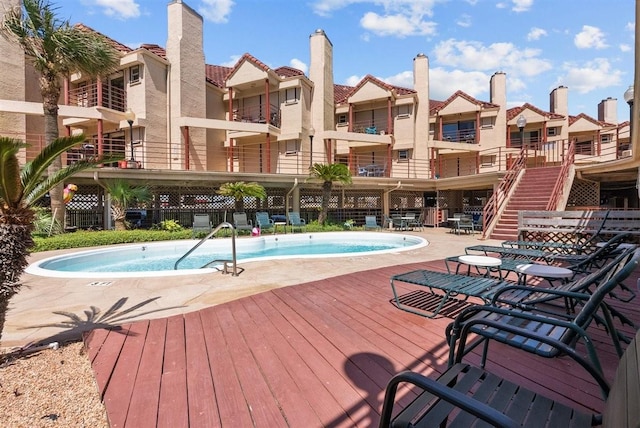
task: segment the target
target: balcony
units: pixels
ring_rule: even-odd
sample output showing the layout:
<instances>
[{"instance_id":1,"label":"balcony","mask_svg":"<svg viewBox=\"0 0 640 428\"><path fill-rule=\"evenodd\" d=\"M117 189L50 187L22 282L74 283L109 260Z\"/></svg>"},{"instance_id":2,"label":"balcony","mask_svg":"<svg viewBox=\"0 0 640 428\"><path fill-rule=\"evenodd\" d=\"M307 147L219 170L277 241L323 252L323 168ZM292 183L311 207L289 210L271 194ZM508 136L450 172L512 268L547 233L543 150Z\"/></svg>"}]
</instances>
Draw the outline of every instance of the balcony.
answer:
<instances>
[{"instance_id":1,"label":"balcony","mask_svg":"<svg viewBox=\"0 0 640 428\"><path fill-rule=\"evenodd\" d=\"M231 120L238 122L244 122L251 123L268 124L279 128L281 121L281 110L275 105L269 105L269 113L267 114L267 105L258 105L235 109L232 112Z\"/></svg>"},{"instance_id":2,"label":"balcony","mask_svg":"<svg viewBox=\"0 0 640 428\"><path fill-rule=\"evenodd\" d=\"M470 144L476 144L476 131L472 129L467 130L458 130L450 131L444 130L443 133L442 138L440 138L441 141L454 142Z\"/></svg>"},{"instance_id":3,"label":"balcony","mask_svg":"<svg viewBox=\"0 0 640 428\"><path fill-rule=\"evenodd\" d=\"M374 135L386 135L388 127L387 125L387 121L379 121L363 120L361 121L354 121L350 132L365 134ZM339 122L338 127L344 126L344 123L340 124Z\"/></svg>"},{"instance_id":4,"label":"balcony","mask_svg":"<svg viewBox=\"0 0 640 428\"><path fill-rule=\"evenodd\" d=\"M99 106L122 112L126 111L126 93L124 89L119 87L102 83L101 89L97 82L79 86L68 90L68 105L82 107L94 107Z\"/></svg>"}]
</instances>

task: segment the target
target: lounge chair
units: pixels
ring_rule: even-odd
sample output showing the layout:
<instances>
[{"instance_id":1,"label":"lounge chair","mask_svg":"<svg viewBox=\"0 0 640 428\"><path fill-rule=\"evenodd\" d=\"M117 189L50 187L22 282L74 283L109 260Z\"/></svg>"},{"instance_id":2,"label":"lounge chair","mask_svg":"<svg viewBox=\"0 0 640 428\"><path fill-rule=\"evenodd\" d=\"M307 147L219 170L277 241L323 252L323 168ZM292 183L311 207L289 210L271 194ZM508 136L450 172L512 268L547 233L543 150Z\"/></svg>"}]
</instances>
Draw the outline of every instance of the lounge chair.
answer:
<instances>
[{"instance_id":1,"label":"lounge chair","mask_svg":"<svg viewBox=\"0 0 640 428\"><path fill-rule=\"evenodd\" d=\"M288 215L288 221L291 228L292 234L295 228L302 230L306 229L306 221L300 217L300 216L299 212L290 212L286 215Z\"/></svg>"},{"instance_id":2,"label":"lounge chair","mask_svg":"<svg viewBox=\"0 0 640 428\"><path fill-rule=\"evenodd\" d=\"M502 293L530 290L531 288L520 286L503 287L493 295L492 304L476 306L464 309L446 329L447 338L450 345L450 366L461 361L463 356L478 345L483 343L482 366L486 360L489 342L495 340L524 350L546 358L551 358L566 354L566 347L574 350L577 343L582 341L593 365L600 369L599 363L592 340L587 334L586 330L593 321L603 322L620 356L622 352L619 342L621 337L614 327L610 308L604 301L605 297L623 282L636 268L640 259L640 250L628 250L617 257L614 261L607 265L608 270L603 278L598 270L587 277L598 281L597 287L587 292L578 292L555 289L536 289L535 293L546 293L559 299L569 299L580 304L581 308L575 315L546 311L537 311L538 307L530 305L498 306L497 303L503 303ZM565 348L551 347L548 342L550 338L562 342ZM470 334L477 336L467 344L467 340Z\"/></svg>"},{"instance_id":3,"label":"lounge chair","mask_svg":"<svg viewBox=\"0 0 640 428\"><path fill-rule=\"evenodd\" d=\"M424 376L418 373L407 371L395 375L387 384L379 428L400 427L479 426L514 427L529 426L533 427L554 426L562 427L601 425L605 428L616 428L636 424L640 419L640 407L637 402L640 391L640 383L637 376L640 352L640 331L632 343L619 361L614 380L610 387L598 368L570 349L566 349L567 354L590 375L600 387L606 400L602 414L594 414L572 408L484 370L466 363L458 363L449 368L436 380ZM395 398L399 385L413 385L418 395L406 406L394 416ZM565 344L550 338L548 344L563 349ZM635 373L635 377L630 378L630 373Z\"/></svg>"},{"instance_id":4,"label":"lounge chair","mask_svg":"<svg viewBox=\"0 0 640 428\"><path fill-rule=\"evenodd\" d=\"M194 214L194 217L192 227L192 238L194 238L200 233L210 233L212 230L212 224L210 219L209 214Z\"/></svg>"},{"instance_id":5,"label":"lounge chair","mask_svg":"<svg viewBox=\"0 0 640 428\"><path fill-rule=\"evenodd\" d=\"M256 212L256 224L262 234L266 231L271 230L275 234L275 222L269 216L268 212Z\"/></svg>"},{"instance_id":6,"label":"lounge chair","mask_svg":"<svg viewBox=\"0 0 640 428\"><path fill-rule=\"evenodd\" d=\"M365 216L365 224L364 226L365 230L369 230L373 229L374 230L381 230L381 226L377 224L376 216Z\"/></svg>"},{"instance_id":7,"label":"lounge chair","mask_svg":"<svg viewBox=\"0 0 640 428\"><path fill-rule=\"evenodd\" d=\"M234 226L237 231L247 230L247 231L251 232L253 228L253 225L252 221L247 219L246 213L242 212L234 212L233 215Z\"/></svg>"},{"instance_id":8,"label":"lounge chair","mask_svg":"<svg viewBox=\"0 0 640 428\"><path fill-rule=\"evenodd\" d=\"M472 216L470 215L463 215L459 217L458 225L458 229L459 231L463 231L466 233L471 233L471 234L475 233L475 227Z\"/></svg>"}]
</instances>

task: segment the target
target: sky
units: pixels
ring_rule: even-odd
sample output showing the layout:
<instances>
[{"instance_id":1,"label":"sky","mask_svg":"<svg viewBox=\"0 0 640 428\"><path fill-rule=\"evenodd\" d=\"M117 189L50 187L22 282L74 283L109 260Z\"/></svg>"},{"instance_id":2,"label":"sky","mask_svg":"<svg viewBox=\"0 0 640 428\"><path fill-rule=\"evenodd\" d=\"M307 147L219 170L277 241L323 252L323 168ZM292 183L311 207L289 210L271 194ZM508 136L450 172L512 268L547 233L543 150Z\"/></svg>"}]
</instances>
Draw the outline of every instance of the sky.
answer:
<instances>
[{"instance_id":1,"label":"sky","mask_svg":"<svg viewBox=\"0 0 640 428\"><path fill-rule=\"evenodd\" d=\"M489 79L497 71L506 72L508 108L528 103L549 112L549 94L557 86L566 86L569 90L569 115L584 113L597 119L597 104L608 97L618 99L618 123L629 119L629 107L624 100L624 93L633 82L634 68L635 1L631 0L183 0L204 17L204 48L206 64L233 66L243 53L249 53L270 67L291 66L308 73L309 55L309 36L317 29L323 29L333 45L334 83L355 86L367 73L393 85L413 88L412 61L420 52L428 56L430 65L430 99L445 100L459 89L482 101L489 101ZM144 42L167 46L167 0L50 0L57 8L58 17L74 23L80 22L134 49Z\"/></svg>"}]
</instances>

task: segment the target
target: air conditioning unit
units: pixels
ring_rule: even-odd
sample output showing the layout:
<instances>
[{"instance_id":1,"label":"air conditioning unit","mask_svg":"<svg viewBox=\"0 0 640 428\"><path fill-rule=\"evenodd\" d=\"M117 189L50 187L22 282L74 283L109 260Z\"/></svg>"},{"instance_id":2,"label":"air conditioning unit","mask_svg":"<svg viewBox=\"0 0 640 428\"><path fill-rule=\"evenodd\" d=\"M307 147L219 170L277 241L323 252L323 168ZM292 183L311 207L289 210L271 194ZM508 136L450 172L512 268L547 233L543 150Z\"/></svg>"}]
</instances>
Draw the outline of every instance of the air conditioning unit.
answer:
<instances>
[{"instance_id":1,"label":"air conditioning unit","mask_svg":"<svg viewBox=\"0 0 640 428\"><path fill-rule=\"evenodd\" d=\"M623 150L621 154L621 157L631 157L632 155L632 150Z\"/></svg>"}]
</instances>

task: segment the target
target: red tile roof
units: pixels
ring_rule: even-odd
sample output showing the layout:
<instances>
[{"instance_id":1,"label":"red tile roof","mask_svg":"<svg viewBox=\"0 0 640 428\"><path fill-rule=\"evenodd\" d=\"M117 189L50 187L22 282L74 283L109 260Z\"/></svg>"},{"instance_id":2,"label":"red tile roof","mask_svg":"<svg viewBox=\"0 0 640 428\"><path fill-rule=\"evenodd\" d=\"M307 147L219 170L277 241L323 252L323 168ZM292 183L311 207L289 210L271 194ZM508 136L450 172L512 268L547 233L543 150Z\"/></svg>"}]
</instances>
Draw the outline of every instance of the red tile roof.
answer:
<instances>
[{"instance_id":1,"label":"red tile roof","mask_svg":"<svg viewBox=\"0 0 640 428\"><path fill-rule=\"evenodd\" d=\"M106 39L115 49L121 52L127 53L133 50L129 47L93 29L83 24L79 23L73 26L81 31L94 33L100 35Z\"/></svg>"},{"instance_id":2,"label":"red tile roof","mask_svg":"<svg viewBox=\"0 0 640 428\"><path fill-rule=\"evenodd\" d=\"M298 69L291 67L285 66L281 66L283 67L279 67L274 70L277 75L284 78L289 77L300 76L304 76L304 72Z\"/></svg>"},{"instance_id":3,"label":"red tile roof","mask_svg":"<svg viewBox=\"0 0 640 428\"><path fill-rule=\"evenodd\" d=\"M166 59L166 50L162 47L156 44L143 44L139 47L145 49L158 56L162 58Z\"/></svg>"},{"instance_id":4,"label":"red tile roof","mask_svg":"<svg viewBox=\"0 0 640 428\"><path fill-rule=\"evenodd\" d=\"M212 65L206 64L205 66L206 80L210 83L220 88L224 88L224 85L227 77L233 69L229 67L220 66L216 65Z\"/></svg>"},{"instance_id":5,"label":"red tile roof","mask_svg":"<svg viewBox=\"0 0 640 428\"><path fill-rule=\"evenodd\" d=\"M518 116L521 112L528 109L537 113L544 117L551 119L561 119L565 117L560 114L548 112L542 110L534 106L529 103L525 103L525 104L519 107L515 107L507 110L507 122L514 118Z\"/></svg>"},{"instance_id":6,"label":"red tile roof","mask_svg":"<svg viewBox=\"0 0 640 428\"><path fill-rule=\"evenodd\" d=\"M457 98L462 98L468 101L473 104L477 105L484 109L499 108L499 105L479 100L475 98L460 90L458 90L446 100L438 103L435 107L430 106L431 111L430 112L431 114L435 114L443 108L452 102Z\"/></svg>"}]
</instances>

